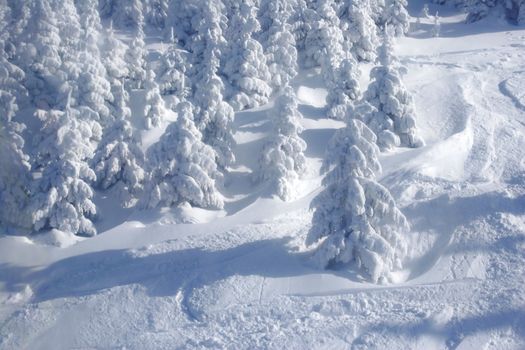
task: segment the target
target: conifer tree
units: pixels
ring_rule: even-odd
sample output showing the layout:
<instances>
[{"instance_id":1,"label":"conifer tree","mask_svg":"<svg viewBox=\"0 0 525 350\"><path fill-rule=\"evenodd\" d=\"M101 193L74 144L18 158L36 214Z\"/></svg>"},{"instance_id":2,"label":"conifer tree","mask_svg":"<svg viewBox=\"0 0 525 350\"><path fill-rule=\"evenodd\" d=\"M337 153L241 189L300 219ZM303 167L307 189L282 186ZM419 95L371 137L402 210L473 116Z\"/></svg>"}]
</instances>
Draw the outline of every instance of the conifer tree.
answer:
<instances>
[{"instance_id":1,"label":"conifer tree","mask_svg":"<svg viewBox=\"0 0 525 350\"><path fill-rule=\"evenodd\" d=\"M30 3L29 8L31 19L24 28L18 39L19 45L17 52L16 64L26 73L26 78L25 85L28 90L33 103L38 107L45 108L54 107L56 104L58 89L62 82L57 78L62 65L62 60L59 53L61 41L57 20L48 0L41 0Z\"/></svg>"},{"instance_id":2,"label":"conifer tree","mask_svg":"<svg viewBox=\"0 0 525 350\"><path fill-rule=\"evenodd\" d=\"M0 193L0 203L2 203L2 210L0 210L0 227L7 230L21 228L27 229L31 227L31 219L29 215L27 207L31 199L31 193L32 181L30 171L29 157L24 151L24 140L22 134L25 128L24 124L15 121L15 116L18 110L15 96L8 91L5 82L10 78L3 75L7 72L0 69L0 150Z\"/></svg>"},{"instance_id":3,"label":"conifer tree","mask_svg":"<svg viewBox=\"0 0 525 350\"><path fill-rule=\"evenodd\" d=\"M287 85L297 74L298 65L297 60L297 53L295 39L293 35L291 26L288 22L292 12L290 3L285 0L276 0L268 2L266 20L269 21L269 27L266 32L265 44L267 61L271 78L271 85L275 88L281 88Z\"/></svg>"},{"instance_id":4,"label":"conifer tree","mask_svg":"<svg viewBox=\"0 0 525 350\"><path fill-rule=\"evenodd\" d=\"M346 117L347 111L360 96L360 90L358 81L360 73L357 62L351 57L344 59L336 69L334 77L327 81L328 92L327 99L327 103L329 107L328 116L334 119L342 120Z\"/></svg>"},{"instance_id":5,"label":"conifer tree","mask_svg":"<svg viewBox=\"0 0 525 350\"><path fill-rule=\"evenodd\" d=\"M357 119L349 119L345 128L339 129L331 140L322 170L327 173L323 181L324 189L312 202L312 207L315 211L312 220L312 226L307 238L307 244L317 244L314 257L321 266L328 267L343 265L360 273L374 282L385 282L389 280L391 272L400 266L406 251L403 234L408 228L408 223L397 207L389 191L375 180L375 176L381 170L377 157L378 151L374 133Z\"/></svg>"},{"instance_id":6,"label":"conifer tree","mask_svg":"<svg viewBox=\"0 0 525 350\"><path fill-rule=\"evenodd\" d=\"M378 46L377 27L372 17L372 13L370 1L364 0L348 0L343 2L339 10L339 15L345 39L348 43L347 46L350 46L353 53L358 60L367 61L372 62L375 58L375 52Z\"/></svg>"},{"instance_id":7,"label":"conifer tree","mask_svg":"<svg viewBox=\"0 0 525 350\"><path fill-rule=\"evenodd\" d=\"M35 232L43 229L54 228L74 234L91 235L97 234L91 220L96 215L96 208L92 200L93 192L89 184L97 178L88 165L86 160L92 158L93 148L89 141L91 137L91 129L78 114L78 110L70 107L69 98L64 111L52 110L37 110L36 114L42 125L39 131L40 137L37 156L41 165L42 174L36 194L32 200L31 209Z\"/></svg>"},{"instance_id":8,"label":"conifer tree","mask_svg":"<svg viewBox=\"0 0 525 350\"><path fill-rule=\"evenodd\" d=\"M215 3L209 2L203 6L202 16L194 43L193 59L194 65L194 75L195 82L193 99L196 109L195 123L202 134L204 142L213 147L216 153L216 162L223 169L234 162L235 158L232 149L235 142L233 138L233 129L232 125L234 116L233 108L224 100L224 83L218 74L220 66L221 49L225 41L222 35L221 24L220 7Z\"/></svg>"},{"instance_id":9,"label":"conifer tree","mask_svg":"<svg viewBox=\"0 0 525 350\"><path fill-rule=\"evenodd\" d=\"M143 202L144 206L152 208L162 206L173 206L188 203L193 206L214 209L222 208L224 200L216 188L216 181L221 178L221 174L217 169L215 161L216 154L212 148L201 141L202 136L193 122L193 107L189 102L183 101L177 107L177 120L169 125L159 141L148 150L148 158L151 163L151 174Z\"/></svg>"},{"instance_id":10,"label":"conifer tree","mask_svg":"<svg viewBox=\"0 0 525 350\"><path fill-rule=\"evenodd\" d=\"M102 27L97 9L97 2L94 0L78 0L76 3L78 12L82 14L80 17L80 23L82 30L80 45L79 60L82 64L82 68L79 74L78 82L76 92L78 96L76 96L77 104L89 108L98 115L96 117L101 125L105 126L111 123L111 114L110 105L113 100L113 96L111 90L111 85L107 77L107 72L101 57L101 52L99 48L99 41L101 41L101 33Z\"/></svg>"},{"instance_id":11,"label":"conifer tree","mask_svg":"<svg viewBox=\"0 0 525 350\"><path fill-rule=\"evenodd\" d=\"M190 53L178 47L175 36L173 36L168 44L168 48L162 55L160 59L159 71L160 89L162 95L171 95L176 98L177 102L190 97L192 93L192 87L191 82L188 76L191 72Z\"/></svg>"},{"instance_id":12,"label":"conifer tree","mask_svg":"<svg viewBox=\"0 0 525 350\"><path fill-rule=\"evenodd\" d=\"M145 16L146 18L146 22L155 27L159 29L165 28L165 24L167 19L168 7L168 0L148 0L146 6Z\"/></svg>"},{"instance_id":13,"label":"conifer tree","mask_svg":"<svg viewBox=\"0 0 525 350\"><path fill-rule=\"evenodd\" d=\"M135 89L142 89L146 78L146 57L147 51L145 47L144 34L143 28L145 24L142 22L137 24L137 29L135 35L126 52L125 58L129 71L129 75L127 81L128 87Z\"/></svg>"},{"instance_id":14,"label":"conifer tree","mask_svg":"<svg viewBox=\"0 0 525 350\"><path fill-rule=\"evenodd\" d=\"M271 118L273 129L268 141L263 150L262 156L260 160L260 168L256 175L259 180L269 182L274 193L284 200L290 200L293 196L293 187L296 181L306 171L306 161L303 153L306 148L306 144L299 136L302 130L300 123L302 116L299 111L297 101L292 87L286 86L276 101L274 107L271 111Z\"/></svg>"},{"instance_id":15,"label":"conifer tree","mask_svg":"<svg viewBox=\"0 0 525 350\"><path fill-rule=\"evenodd\" d=\"M159 87L155 80L155 74L152 69L148 69L145 85L146 95L146 103L144 111L145 119L145 125L146 129L150 129L154 127L158 127L161 123L163 119L164 114L166 113L164 101L160 93Z\"/></svg>"},{"instance_id":16,"label":"conifer tree","mask_svg":"<svg viewBox=\"0 0 525 350\"><path fill-rule=\"evenodd\" d=\"M384 18L384 24L392 29L395 36L402 36L408 33L409 27L410 26L409 21L410 17L406 8L407 6L407 0L386 0L386 6Z\"/></svg>"},{"instance_id":17,"label":"conifer tree","mask_svg":"<svg viewBox=\"0 0 525 350\"><path fill-rule=\"evenodd\" d=\"M387 30L383 37L383 42L379 50L379 59L380 65L373 68L370 74L371 82L363 97L377 110L365 117L366 124L375 132L378 137L378 145L383 149L388 149L398 145L409 147L419 147L424 144L423 140L417 135L416 120L413 101L409 93L402 82L400 69L393 53L393 39L391 34Z\"/></svg>"},{"instance_id":18,"label":"conifer tree","mask_svg":"<svg viewBox=\"0 0 525 350\"><path fill-rule=\"evenodd\" d=\"M222 72L226 77L228 82L228 101L235 110L242 110L246 108L251 108L266 103L272 91L268 83L270 79L270 75L262 46L258 41L254 39L254 34L260 30L260 26L257 18L257 8L253 0L243 0L231 2L230 15L230 22L228 27L227 36L229 45L225 62Z\"/></svg>"},{"instance_id":19,"label":"conifer tree","mask_svg":"<svg viewBox=\"0 0 525 350\"><path fill-rule=\"evenodd\" d=\"M118 107L115 115L116 119L110 127L106 128L105 133L99 145L95 156L92 162L95 173L97 177L97 184L101 189L106 189L115 187L122 202L126 207L132 206L141 193L145 176L143 168L144 158L142 151L139 147L140 141L135 132L130 122L131 112L128 106L129 102L129 96L123 85L120 85L120 91L115 97L115 103Z\"/></svg>"}]
</instances>

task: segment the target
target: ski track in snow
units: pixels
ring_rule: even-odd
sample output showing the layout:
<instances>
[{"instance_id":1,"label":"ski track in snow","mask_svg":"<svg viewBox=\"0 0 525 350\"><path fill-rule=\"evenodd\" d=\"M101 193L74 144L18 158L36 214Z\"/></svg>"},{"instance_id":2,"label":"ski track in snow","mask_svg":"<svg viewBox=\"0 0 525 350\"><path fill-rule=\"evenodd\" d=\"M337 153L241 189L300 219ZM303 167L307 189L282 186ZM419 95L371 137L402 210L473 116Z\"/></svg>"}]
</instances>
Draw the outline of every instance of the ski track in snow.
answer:
<instances>
[{"instance_id":1,"label":"ski track in snow","mask_svg":"<svg viewBox=\"0 0 525 350\"><path fill-rule=\"evenodd\" d=\"M411 222L410 249L402 283L387 285L372 285L345 271L321 271L312 265L302 244L311 218L307 208L321 181L317 173L326 142L340 123L323 119L322 100L325 92L315 70L304 73L294 84L299 93L310 172L299 186L298 201L286 204L264 197L265 188L251 195L250 175L256 164L255 153L267 132L264 109L237 113L237 158L243 166L233 171L225 189L228 199L225 217L202 211L194 219L195 225L177 225L173 213L132 214L129 221L98 236L60 249L8 236L0 239L0 349L98 348L141 349L159 348L298 349L525 349L525 115L523 41L525 31L506 26L473 38L452 35L446 38L447 26L475 30L479 26L461 26L452 19L442 21L442 38L405 38L397 46L403 63L409 68L405 81L415 98L421 130L428 145L418 150L401 150L382 155L384 170L382 180L392 191Z\"/></svg>"}]
</instances>

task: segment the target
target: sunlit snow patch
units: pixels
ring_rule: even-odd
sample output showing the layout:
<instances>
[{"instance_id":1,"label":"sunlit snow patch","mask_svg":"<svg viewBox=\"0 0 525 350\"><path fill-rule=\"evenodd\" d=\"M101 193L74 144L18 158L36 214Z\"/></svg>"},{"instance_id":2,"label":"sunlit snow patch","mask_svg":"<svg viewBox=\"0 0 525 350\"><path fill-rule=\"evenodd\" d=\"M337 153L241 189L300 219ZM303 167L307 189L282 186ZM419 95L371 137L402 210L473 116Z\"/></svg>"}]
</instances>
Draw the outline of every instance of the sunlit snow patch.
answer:
<instances>
[{"instance_id":1,"label":"sunlit snow patch","mask_svg":"<svg viewBox=\"0 0 525 350\"><path fill-rule=\"evenodd\" d=\"M326 89L322 88L312 88L304 86L300 86L297 91L297 97L300 102L306 104L316 107L320 108L326 106L326 99L327 93Z\"/></svg>"}]
</instances>

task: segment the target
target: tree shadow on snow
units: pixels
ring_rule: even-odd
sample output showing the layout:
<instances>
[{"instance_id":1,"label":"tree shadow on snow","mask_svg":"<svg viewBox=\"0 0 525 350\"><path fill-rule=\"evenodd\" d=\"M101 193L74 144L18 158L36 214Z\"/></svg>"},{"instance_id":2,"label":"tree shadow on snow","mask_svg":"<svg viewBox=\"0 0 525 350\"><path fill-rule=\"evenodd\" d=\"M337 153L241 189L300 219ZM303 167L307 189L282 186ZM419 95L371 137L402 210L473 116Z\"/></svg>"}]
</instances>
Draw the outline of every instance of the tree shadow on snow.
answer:
<instances>
[{"instance_id":1,"label":"tree shadow on snow","mask_svg":"<svg viewBox=\"0 0 525 350\"><path fill-rule=\"evenodd\" d=\"M444 324L437 323L431 318L425 318L415 322L398 323L384 322L380 322L367 327L363 330L362 335L358 337L353 341L352 345L356 347L367 344L370 345L367 341L371 334L380 334L383 339L388 340L401 337L415 341L419 338L426 337L433 339L433 344L438 338L444 342L443 347L449 349L457 349L463 340L478 333L484 333L508 327L512 328L517 335L521 335L522 341L525 341L525 310L508 308L500 310L487 310L477 315L472 315L460 317L454 317Z\"/></svg>"},{"instance_id":2,"label":"tree shadow on snow","mask_svg":"<svg viewBox=\"0 0 525 350\"><path fill-rule=\"evenodd\" d=\"M63 259L43 269L35 269L4 265L0 265L0 279L8 292L18 292L27 284L31 284L33 291L33 303L60 298L88 296L110 288L132 284L138 284L144 286L150 296L172 296L181 291L190 296L193 289L235 276L288 277L319 273L318 269L308 266L307 253L293 253L289 246L290 238L283 238L254 241L223 250L207 250L203 248L193 248L148 255L147 251L135 250L111 250L86 254ZM346 272L327 271L325 272L341 275Z\"/></svg>"}]
</instances>

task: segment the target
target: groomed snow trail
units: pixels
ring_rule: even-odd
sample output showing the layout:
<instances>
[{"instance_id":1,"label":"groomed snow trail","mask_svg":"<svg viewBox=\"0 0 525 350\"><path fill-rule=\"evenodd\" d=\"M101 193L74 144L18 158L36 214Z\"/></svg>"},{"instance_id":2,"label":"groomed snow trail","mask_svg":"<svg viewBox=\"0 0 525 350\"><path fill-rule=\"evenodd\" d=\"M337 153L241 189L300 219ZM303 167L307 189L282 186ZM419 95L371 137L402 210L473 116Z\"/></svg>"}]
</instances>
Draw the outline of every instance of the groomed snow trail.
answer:
<instances>
[{"instance_id":1,"label":"groomed snow trail","mask_svg":"<svg viewBox=\"0 0 525 350\"><path fill-rule=\"evenodd\" d=\"M288 203L265 197L265 188L252 189L250 173L267 131L264 108L236 114L238 165L227 180L227 204L225 212L217 213L198 210L184 212L135 213L124 223L92 238L60 248L43 244L37 239L0 237L0 349L172 349L176 348L245 349L525 349L525 62L525 30L499 23L461 24L462 15L444 13L440 38L429 38L430 26L424 22L397 45L401 60L409 69L404 81L415 97L419 124L428 145L416 150L399 150L381 156L384 169L382 180L393 192L413 226L410 235L410 255L396 285L370 285L343 271L321 271L312 266L302 244L310 223L309 203L318 190L321 178L317 174L326 143L340 123L325 119L321 102L325 92L316 71L303 72L295 83L304 120L309 172L298 188L298 200ZM197 224L176 224L182 214Z\"/></svg>"}]
</instances>

